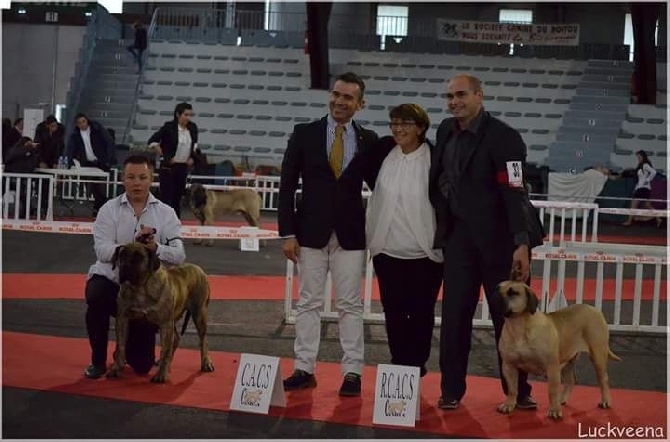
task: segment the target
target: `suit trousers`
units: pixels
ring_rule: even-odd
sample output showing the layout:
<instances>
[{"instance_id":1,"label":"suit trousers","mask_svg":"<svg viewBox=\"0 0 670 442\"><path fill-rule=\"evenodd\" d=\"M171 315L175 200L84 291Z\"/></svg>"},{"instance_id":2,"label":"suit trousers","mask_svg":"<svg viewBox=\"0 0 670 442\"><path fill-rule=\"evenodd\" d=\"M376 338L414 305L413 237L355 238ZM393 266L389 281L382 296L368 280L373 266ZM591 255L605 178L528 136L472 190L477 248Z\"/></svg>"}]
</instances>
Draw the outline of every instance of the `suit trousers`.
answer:
<instances>
[{"instance_id":1,"label":"suit trousers","mask_svg":"<svg viewBox=\"0 0 670 442\"><path fill-rule=\"evenodd\" d=\"M94 275L86 282L85 295L87 304L86 319L86 326L92 353L91 363L98 366L106 366L109 329L111 316L117 317L117 298L119 290L119 285L100 275ZM143 320L130 320L129 325L126 353L127 363L139 374L143 375L149 372L155 362L155 343L157 327Z\"/></svg>"},{"instance_id":2,"label":"suit trousers","mask_svg":"<svg viewBox=\"0 0 670 442\"><path fill-rule=\"evenodd\" d=\"M427 258L413 259L400 259L381 253L373 258L374 269L378 280L381 301L385 317L385 323L392 364L420 367L422 377L426 372L425 365L430 356L435 318L435 303L442 283L443 265Z\"/></svg>"},{"instance_id":3,"label":"suit trousers","mask_svg":"<svg viewBox=\"0 0 670 442\"><path fill-rule=\"evenodd\" d=\"M361 289L365 256L365 250L345 250L340 246L334 231L326 247L320 249L301 247L298 257L299 300L296 305L297 312L296 321L296 339L294 344L295 360L295 369L303 370L309 373L314 373L321 334L321 313L326 297L325 288L328 270L330 271L336 298L336 307L339 311L339 327L340 343L344 354L342 360L342 370L344 374L351 372L361 375L364 362L363 307L361 300Z\"/></svg>"},{"instance_id":4,"label":"suit trousers","mask_svg":"<svg viewBox=\"0 0 670 442\"><path fill-rule=\"evenodd\" d=\"M178 218L180 218L181 200L185 193L188 170L188 165L185 163L162 164L159 174L160 199L174 209Z\"/></svg>"},{"instance_id":5,"label":"suit trousers","mask_svg":"<svg viewBox=\"0 0 670 442\"><path fill-rule=\"evenodd\" d=\"M442 397L447 400L460 400L465 395L467 367L471 345L472 323L480 295L480 287L483 285L495 333L496 350L504 322L504 313L502 300L495 289L500 282L509 279L514 248L513 241L490 246L491 253L484 254L476 247L470 225L463 221L456 221L452 232L448 238L444 253L445 258L440 341L440 360ZM531 387L527 381L527 373L519 371L518 390L518 399L531 395ZM498 351L498 366L503 392L507 395L507 385L501 370L501 359Z\"/></svg>"}]
</instances>

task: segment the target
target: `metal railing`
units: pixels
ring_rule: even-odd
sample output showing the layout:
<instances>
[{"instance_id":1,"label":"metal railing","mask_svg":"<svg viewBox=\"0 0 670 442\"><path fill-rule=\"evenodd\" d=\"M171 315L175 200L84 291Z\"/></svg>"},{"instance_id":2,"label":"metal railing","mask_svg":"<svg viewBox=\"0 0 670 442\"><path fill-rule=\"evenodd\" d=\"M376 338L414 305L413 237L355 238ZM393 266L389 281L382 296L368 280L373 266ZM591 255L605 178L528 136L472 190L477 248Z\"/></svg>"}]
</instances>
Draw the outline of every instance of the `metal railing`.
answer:
<instances>
[{"instance_id":1,"label":"metal railing","mask_svg":"<svg viewBox=\"0 0 670 442\"><path fill-rule=\"evenodd\" d=\"M87 25L84 37L84 41L80 50L79 60L76 66L75 74L71 81L71 87L67 99L67 104L65 112L66 130L66 136L73 132L75 123L73 117L79 110L81 104L81 100L93 56L98 39L120 38L122 28L122 24L105 9L98 4L95 13L94 11Z\"/></svg>"},{"instance_id":2,"label":"metal railing","mask_svg":"<svg viewBox=\"0 0 670 442\"><path fill-rule=\"evenodd\" d=\"M663 268L667 266L667 247L637 246L615 244L567 243L560 247L542 246L533 250L533 261L542 261L545 269L541 277L540 310L546 313L555 311L567 305L566 297L570 297L570 303L588 303L602 311L611 330L624 332L667 333L667 316L662 314L666 309L661 303L667 302L667 289L661 297L661 284L663 280ZM365 276L363 284L363 318L366 323L383 324L385 319L380 303L373 306L373 268L371 259L366 259ZM295 264L287 260L284 305L284 320L289 324L295 324L297 311L294 305L296 298ZM338 321L339 313L333 310L333 288L331 276L329 272L325 288L327 294L321 315L322 321ZM478 327L493 327L486 298L482 296L472 324ZM585 263L597 263L595 289L586 295ZM569 294L566 283L567 262L577 262L577 275L574 287L570 287ZM610 284L605 288L604 265L615 266L614 288ZM624 284L624 269L634 267L633 291L629 290L631 284ZM645 284L644 266L653 266L653 284ZM548 272L553 262L558 262L558 269L554 274ZM441 325L441 318L436 316L436 326Z\"/></svg>"},{"instance_id":3,"label":"metal railing","mask_svg":"<svg viewBox=\"0 0 670 442\"><path fill-rule=\"evenodd\" d=\"M53 220L54 182L54 176L40 174L2 173L2 194L0 198L2 205L2 218L6 219L25 220L30 219L45 220L49 221ZM12 214L10 217L10 206L12 209Z\"/></svg>"}]
</instances>

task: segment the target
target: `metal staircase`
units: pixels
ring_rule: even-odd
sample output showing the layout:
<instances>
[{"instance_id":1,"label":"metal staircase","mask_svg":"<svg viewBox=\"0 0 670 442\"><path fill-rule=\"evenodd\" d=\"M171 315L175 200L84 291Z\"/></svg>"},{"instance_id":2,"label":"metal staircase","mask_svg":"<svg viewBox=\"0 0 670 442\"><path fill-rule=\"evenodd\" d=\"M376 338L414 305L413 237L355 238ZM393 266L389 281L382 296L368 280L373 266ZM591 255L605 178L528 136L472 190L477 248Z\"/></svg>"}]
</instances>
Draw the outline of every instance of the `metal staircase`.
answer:
<instances>
[{"instance_id":1,"label":"metal staircase","mask_svg":"<svg viewBox=\"0 0 670 442\"><path fill-rule=\"evenodd\" d=\"M616 139L626 115L630 100L631 90L632 63L625 61L599 60L589 60L587 67L570 105L564 115L562 124L558 131L556 141L551 144L547 161L549 168L557 172L578 173L591 166L610 166L610 157L616 147Z\"/></svg>"},{"instance_id":2,"label":"metal staircase","mask_svg":"<svg viewBox=\"0 0 670 442\"><path fill-rule=\"evenodd\" d=\"M137 65L132 55L125 48L132 43L132 40L99 39L96 44L89 69L81 99L79 111L86 113L90 118L99 122L106 128L115 130L117 143L121 143L125 138L125 133L133 108L139 75Z\"/></svg>"}]
</instances>

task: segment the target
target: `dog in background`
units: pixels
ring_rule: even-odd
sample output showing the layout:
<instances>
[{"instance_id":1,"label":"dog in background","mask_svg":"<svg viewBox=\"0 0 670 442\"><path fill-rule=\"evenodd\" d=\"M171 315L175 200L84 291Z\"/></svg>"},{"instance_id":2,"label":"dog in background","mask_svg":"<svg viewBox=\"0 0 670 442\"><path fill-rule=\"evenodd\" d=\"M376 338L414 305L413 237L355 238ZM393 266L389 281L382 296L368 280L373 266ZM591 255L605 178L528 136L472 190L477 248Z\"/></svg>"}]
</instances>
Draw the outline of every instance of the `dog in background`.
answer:
<instances>
[{"instance_id":1,"label":"dog in background","mask_svg":"<svg viewBox=\"0 0 670 442\"><path fill-rule=\"evenodd\" d=\"M517 395L518 369L537 375L547 375L550 401L548 416L552 419L562 419L561 406L567 402L576 380L575 365L579 353L588 352L593 365L601 388L600 408L610 408L611 400L607 367L608 359L621 360L609 349L609 329L602 312L587 304L575 304L554 312L547 314L537 310L539 302L537 296L529 286L518 280L518 275L513 270L511 280L500 283L496 289L500 295L506 316L498 346L502 360L502 371L508 386L508 394L505 402L498 407L498 411L505 414L512 413L516 405ZM563 390L559 391L562 382Z\"/></svg>"},{"instance_id":2,"label":"dog in background","mask_svg":"<svg viewBox=\"0 0 670 442\"><path fill-rule=\"evenodd\" d=\"M261 196L253 189L212 190L206 189L201 183L195 183L190 186L190 205L192 213L202 226L212 226L217 215L237 213L241 213L249 225L253 227L258 227L260 223ZM213 241L211 238L207 244L213 246ZM194 244L200 244L201 240L197 239Z\"/></svg>"},{"instance_id":3,"label":"dog in background","mask_svg":"<svg viewBox=\"0 0 670 442\"><path fill-rule=\"evenodd\" d=\"M118 263L120 290L117 300L116 335L116 349L114 353L114 363L107 374L108 378L119 377L126 360L126 347L129 320L145 320L159 327L161 346L160 360L158 370L151 382L164 383L169 379L170 368L179 340L176 323L186 313L182 329L182 336L185 331L189 318L193 318L199 336L201 359L201 372L214 372L214 367L208 354L208 344L206 338L210 289L207 276L200 267L192 264L184 264L168 268L162 265L158 257L142 241L116 247L112 260L114 268Z\"/></svg>"}]
</instances>

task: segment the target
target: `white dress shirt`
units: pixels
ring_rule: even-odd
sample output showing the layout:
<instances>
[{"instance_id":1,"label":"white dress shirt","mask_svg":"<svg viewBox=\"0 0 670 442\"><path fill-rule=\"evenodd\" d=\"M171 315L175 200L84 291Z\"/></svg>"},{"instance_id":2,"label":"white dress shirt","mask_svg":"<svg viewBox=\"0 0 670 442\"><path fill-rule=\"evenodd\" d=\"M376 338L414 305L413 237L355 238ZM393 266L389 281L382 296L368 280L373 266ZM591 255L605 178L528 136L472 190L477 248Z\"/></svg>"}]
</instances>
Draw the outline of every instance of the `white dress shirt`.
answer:
<instances>
[{"instance_id":1,"label":"white dress shirt","mask_svg":"<svg viewBox=\"0 0 670 442\"><path fill-rule=\"evenodd\" d=\"M381 253L400 259L417 259L426 257L436 262L443 262L442 250L432 248L436 226L435 213L429 199L429 186L430 150L424 142L417 150L405 155L398 145L387 155L383 162L368 204L366 227L367 244L372 256Z\"/></svg>"},{"instance_id":2,"label":"white dress shirt","mask_svg":"<svg viewBox=\"0 0 670 442\"><path fill-rule=\"evenodd\" d=\"M146 205L139 218L135 216L134 209L128 200L127 193L110 200L101 207L99 211L93 226L94 247L97 260L89 269L88 278L95 274L103 276L118 284L118 268L112 269L112 258L117 246L123 245L133 242L143 226L156 228L155 240L157 247L157 255L161 261L175 265L183 263L185 259L185 252L183 243L180 237L181 233L181 223L173 209L150 194Z\"/></svg>"},{"instance_id":3,"label":"white dress shirt","mask_svg":"<svg viewBox=\"0 0 670 442\"><path fill-rule=\"evenodd\" d=\"M190 156L192 139L189 130L178 125L178 143L173 161L176 163L186 163Z\"/></svg>"},{"instance_id":4,"label":"white dress shirt","mask_svg":"<svg viewBox=\"0 0 670 442\"><path fill-rule=\"evenodd\" d=\"M651 190L651 182L657 174L656 170L648 163L644 163L644 165L639 169L637 171L638 180L634 190L638 189L643 188Z\"/></svg>"},{"instance_id":5,"label":"white dress shirt","mask_svg":"<svg viewBox=\"0 0 670 442\"><path fill-rule=\"evenodd\" d=\"M90 138L91 129L89 125L86 130L80 130L80 134L84 145L86 160L90 162L93 162L98 160L94 153Z\"/></svg>"}]
</instances>

